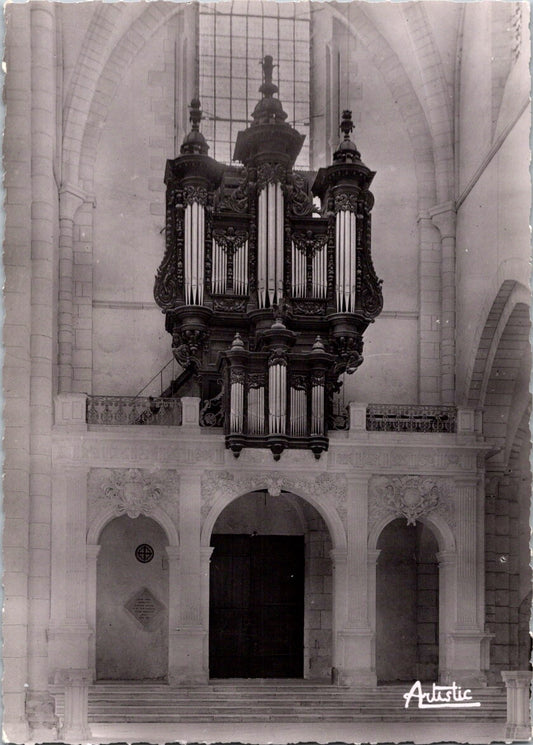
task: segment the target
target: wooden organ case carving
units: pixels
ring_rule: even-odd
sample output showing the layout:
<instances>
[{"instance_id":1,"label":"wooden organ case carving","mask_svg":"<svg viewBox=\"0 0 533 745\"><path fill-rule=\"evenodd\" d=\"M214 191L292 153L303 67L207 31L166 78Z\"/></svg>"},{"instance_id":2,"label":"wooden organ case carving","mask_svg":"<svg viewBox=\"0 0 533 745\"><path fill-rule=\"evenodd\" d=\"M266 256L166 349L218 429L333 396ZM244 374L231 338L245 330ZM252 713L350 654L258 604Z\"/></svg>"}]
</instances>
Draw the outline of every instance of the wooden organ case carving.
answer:
<instances>
[{"instance_id":1,"label":"wooden organ case carving","mask_svg":"<svg viewBox=\"0 0 533 745\"><path fill-rule=\"evenodd\" d=\"M167 162L166 251L155 280L154 297L164 313L175 357L185 371L172 387L172 395L200 395L205 425L224 424L226 444L237 456L243 447L269 447L277 460L285 448L310 448L317 457L328 447L327 422L332 396L343 372L353 373L363 361L363 332L382 310L381 280L376 277L371 258L371 211L374 199L368 188L375 174L363 164L350 135L353 128L350 111L344 111L341 129L344 135L329 167L321 168L312 184L310 174L293 169L304 138L288 124L272 78L272 57L263 58L262 98L254 110L252 124L237 136L234 158L242 167L223 165L208 156L208 145L198 128L202 117L199 100L191 101L191 131L185 138L178 157ZM319 197L321 209L314 207L313 197Z\"/></svg>"}]
</instances>

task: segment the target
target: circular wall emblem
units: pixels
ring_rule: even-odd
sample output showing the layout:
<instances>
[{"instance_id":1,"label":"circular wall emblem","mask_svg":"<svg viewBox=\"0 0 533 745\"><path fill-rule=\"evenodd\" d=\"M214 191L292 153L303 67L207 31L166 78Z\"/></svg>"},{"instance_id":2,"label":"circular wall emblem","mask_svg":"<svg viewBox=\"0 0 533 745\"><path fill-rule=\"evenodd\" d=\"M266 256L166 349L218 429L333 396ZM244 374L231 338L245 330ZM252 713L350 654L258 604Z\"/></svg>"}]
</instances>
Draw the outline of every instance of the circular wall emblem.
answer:
<instances>
[{"instance_id":1,"label":"circular wall emblem","mask_svg":"<svg viewBox=\"0 0 533 745\"><path fill-rule=\"evenodd\" d=\"M153 559L154 555L154 549L148 544L140 544L135 551L135 556L139 562L144 563L148 563Z\"/></svg>"}]
</instances>

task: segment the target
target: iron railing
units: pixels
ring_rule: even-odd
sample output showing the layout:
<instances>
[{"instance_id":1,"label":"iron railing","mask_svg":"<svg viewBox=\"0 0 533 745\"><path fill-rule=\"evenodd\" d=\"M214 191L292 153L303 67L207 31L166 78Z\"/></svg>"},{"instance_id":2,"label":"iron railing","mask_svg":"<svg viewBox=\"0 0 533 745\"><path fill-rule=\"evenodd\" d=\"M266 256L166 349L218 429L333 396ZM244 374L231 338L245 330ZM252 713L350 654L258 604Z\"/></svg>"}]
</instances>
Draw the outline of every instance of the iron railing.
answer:
<instances>
[{"instance_id":1,"label":"iron railing","mask_svg":"<svg viewBox=\"0 0 533 745\"><path fill-rule=\"evenodd\" d=\"M116 425L162 425L179 426L182 422L182 406L180 398L142 397L112 396L87 396L87 424Z\"/></svg>"},{"instance_id":2,"label":"iron railing","mask_svg":"<svg viewBox=\"0 0 533 745\"><path fill-rule=\"evenodd\" d=\"M366 414L366 431L384 431L418 433L451 433L456 432L456 417L457 411L454 406L407 405L387 404L368 404Z\"/></svg>"}]
</instances>

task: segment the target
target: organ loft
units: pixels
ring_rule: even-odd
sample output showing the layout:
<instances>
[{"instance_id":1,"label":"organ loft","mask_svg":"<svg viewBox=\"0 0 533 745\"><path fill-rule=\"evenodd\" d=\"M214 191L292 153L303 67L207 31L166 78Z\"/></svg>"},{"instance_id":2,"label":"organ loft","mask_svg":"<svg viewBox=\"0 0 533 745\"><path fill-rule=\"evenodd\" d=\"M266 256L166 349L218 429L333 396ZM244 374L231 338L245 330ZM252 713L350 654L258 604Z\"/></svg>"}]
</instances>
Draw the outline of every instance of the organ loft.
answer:
<instances>
[{"instance_id":1,"label":"organ loft","mask_svg":"<svg viewBox=\"0 0 533 745\"><path fill-rule=\"evenodd\" d=\"M197 395L204 401L203 414L224 425L226 446L237 456L246 447L268 447L277 461L286 448L309 448L317 458L327 449L333 397L342 384L343 373L353 374L363 362L363 333L383 309L381 282L375 274L371 254L371 212L374 200L369 188L375 173L366 166L350 136L354 127L350 111L344 110L340 126L342 137L330 164L314 174L293 168L305 138L288 123L273 80L273 58L264 56L262 97L254 109L250 126L238 134L233 157L241 166L221 164L208 155L209 146L200 130L202 115L198 98L190 102L191 131L184 139L179 156L166 165L166 250L155 280L154 297L165 315L165 327L172 338L172 352L184 371L172 384L172 396Z\"/></svg>"}]
</instances>

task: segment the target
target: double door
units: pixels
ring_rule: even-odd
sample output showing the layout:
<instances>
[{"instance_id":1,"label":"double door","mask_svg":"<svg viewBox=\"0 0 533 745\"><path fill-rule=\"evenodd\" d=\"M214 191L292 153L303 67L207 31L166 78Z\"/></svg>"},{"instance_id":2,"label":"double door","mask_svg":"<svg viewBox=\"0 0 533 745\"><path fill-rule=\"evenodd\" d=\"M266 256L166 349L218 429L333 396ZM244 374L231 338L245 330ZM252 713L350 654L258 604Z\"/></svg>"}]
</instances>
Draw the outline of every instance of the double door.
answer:
<instances>
[{"instance_id":1,"label":"double door","mask_svg":"<svg viewBox=\"0 0 533 745\"><path fill-rule=\"evenodd\" d=\"M209 653L211 678L298 678L303 676L304 576L304 536L213 535L211 543L214 548L210 566L210 620Z\"/></svg>"}]
</instances>

